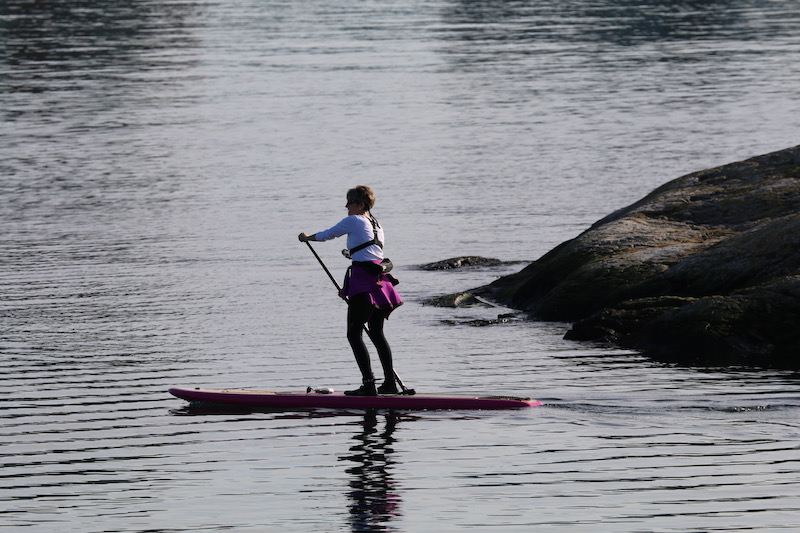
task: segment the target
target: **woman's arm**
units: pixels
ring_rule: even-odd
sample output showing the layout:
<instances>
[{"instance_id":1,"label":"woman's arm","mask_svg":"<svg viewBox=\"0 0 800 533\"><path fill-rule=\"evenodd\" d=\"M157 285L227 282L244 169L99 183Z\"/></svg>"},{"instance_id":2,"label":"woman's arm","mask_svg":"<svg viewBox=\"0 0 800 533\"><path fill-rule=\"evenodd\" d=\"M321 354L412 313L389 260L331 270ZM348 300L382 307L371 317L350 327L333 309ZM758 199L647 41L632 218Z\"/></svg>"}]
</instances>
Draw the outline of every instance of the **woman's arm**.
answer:
<instances>
[{"instance_id":1,"label":"woman's arm","mask_svg":"<svg viewBox=\"0 0 800 533\"><path fill-rule=\"evenodd\" d=\"M328 229L309 235L305 232L301 233L298 237L301 242L316 241L321 242L352 233L358 224L358 217L346 217L334 226Z\"/></svg>"}]
</instances>

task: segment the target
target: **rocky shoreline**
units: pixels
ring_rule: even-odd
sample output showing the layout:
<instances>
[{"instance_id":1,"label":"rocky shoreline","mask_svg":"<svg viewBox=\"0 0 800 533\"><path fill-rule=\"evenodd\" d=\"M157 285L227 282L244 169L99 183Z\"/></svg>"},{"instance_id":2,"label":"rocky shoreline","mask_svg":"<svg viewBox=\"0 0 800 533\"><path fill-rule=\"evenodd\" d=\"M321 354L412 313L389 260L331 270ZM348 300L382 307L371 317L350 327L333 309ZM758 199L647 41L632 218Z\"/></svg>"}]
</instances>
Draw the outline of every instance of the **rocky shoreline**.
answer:
<instances>
[{"instance_id":1,"label":"rocky shoreline","mask_svg":"<svg viewBox=\"0 0 800 533\"><path fill-rule=\"evenodd\" d=\"M598 221L579 236L560 245L521 271L467 292L525 312L533 320L573 322L566 339L607 342L685 363L800 368L800 146L685 175L660 187L641 200Z\"/></svg>"}]
</instances>

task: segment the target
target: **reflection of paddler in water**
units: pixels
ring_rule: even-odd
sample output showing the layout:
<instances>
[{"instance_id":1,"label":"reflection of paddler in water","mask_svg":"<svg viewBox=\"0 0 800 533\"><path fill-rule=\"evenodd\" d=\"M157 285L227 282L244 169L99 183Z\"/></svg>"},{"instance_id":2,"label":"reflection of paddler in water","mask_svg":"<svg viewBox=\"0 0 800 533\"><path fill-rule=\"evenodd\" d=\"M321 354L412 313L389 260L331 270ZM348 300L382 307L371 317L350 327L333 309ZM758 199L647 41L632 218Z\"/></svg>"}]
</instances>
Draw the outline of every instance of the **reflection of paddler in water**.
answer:
<instances>
[{"instance_id":1,"label":"reflection of paddler in water","mask_svg":"<svg viewBox=\"0 0 800 533\"><path fill-rule=\"evenodd\" d=\"M350 523L353 531L393 531L388 523L400 515L400 498L396 492L397 487L392 477L392 467L394 463L391 459L395 440L392 436L399 416L391 412L385 414L386 422L385 429L379 433L377 412L372 410L365 413L363 423L363 430L352 438L359 442L350 448L351 455L341 456L340 460L352 461L358 464L347 469L347 473L352 475L350 482Z\"/></svg>"}]
</instances>

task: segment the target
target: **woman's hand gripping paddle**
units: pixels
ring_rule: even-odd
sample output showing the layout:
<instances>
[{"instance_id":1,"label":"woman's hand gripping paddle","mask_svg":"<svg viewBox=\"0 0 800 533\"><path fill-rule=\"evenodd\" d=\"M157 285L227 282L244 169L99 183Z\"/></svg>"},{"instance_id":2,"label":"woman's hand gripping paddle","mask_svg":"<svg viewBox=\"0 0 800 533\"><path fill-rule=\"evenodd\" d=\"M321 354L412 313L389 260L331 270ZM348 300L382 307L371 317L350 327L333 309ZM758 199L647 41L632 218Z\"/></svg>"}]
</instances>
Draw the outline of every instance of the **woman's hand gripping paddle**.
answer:
<instances>
[{"instance_id":1,"label":"woman's hand gripping paddle","mask_svg":"<svg viewBox=\"0 0 800 533\"><path fill-rule=\"evenodd\" d=\"M305 240L305 242L328 276L336 288L340 295L342 290L338 283L309 242ZM401 388L401 394L406 395L414 395L416 390L407 388L395 370L393 368L394 377L397 383ZM369 336L369 331L366 325L363 325L364 329ZM343 296L342 296L348 304L349 306L349 301Z\"/></svg>"}]
</instances>

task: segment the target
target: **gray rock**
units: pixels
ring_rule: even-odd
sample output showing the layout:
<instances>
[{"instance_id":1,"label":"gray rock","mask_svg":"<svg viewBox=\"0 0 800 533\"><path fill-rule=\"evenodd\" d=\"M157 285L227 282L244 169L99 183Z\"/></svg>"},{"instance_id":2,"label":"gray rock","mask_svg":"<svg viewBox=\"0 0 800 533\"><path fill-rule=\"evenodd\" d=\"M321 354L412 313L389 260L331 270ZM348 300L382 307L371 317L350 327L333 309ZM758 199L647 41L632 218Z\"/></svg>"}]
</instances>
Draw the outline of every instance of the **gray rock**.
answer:
<instances>
[{"instance_id":1,"label":"gray rock","mask_svg":"<svg viewBox=\"0 0 800 533\"><path fill-rule=\"evenodd\" d=\"M496 266L503 264L501 260L492 258L488 258L477 256L461 256L422 265L418 268L429 271L458 269L466 267L481 266L481 267Z\"/></svg>"},{"instance_id":2,"label":"gray rock","mask_svg":"<svg viewBox=\"0 0 800 533\"><path fill-rule=\"evenodd\" d=\"M469 307L479 305L489 305L482 302L473 294L469 292L461 292L430 298L423 301L423 305L428 305L438 307L450 307L454 308Z\"/></svg>"},{"instance_id":3,"label":"gray rock","mask_svg":"<svg viewBox=\"0 0 800 533\"><path fill-rule=\"evenodd\" d=\"M563 243L524 269L471 292L524 311L536 319L575 322L567 337L578 340L600 340L694 362L719 362L800 367L800 337L797 332L800 316L800 146L692 174L670 181L641 200L602 219L576 238Z\"/></svg>"}]
</instances>

